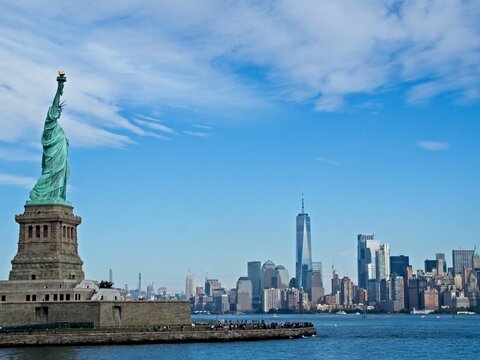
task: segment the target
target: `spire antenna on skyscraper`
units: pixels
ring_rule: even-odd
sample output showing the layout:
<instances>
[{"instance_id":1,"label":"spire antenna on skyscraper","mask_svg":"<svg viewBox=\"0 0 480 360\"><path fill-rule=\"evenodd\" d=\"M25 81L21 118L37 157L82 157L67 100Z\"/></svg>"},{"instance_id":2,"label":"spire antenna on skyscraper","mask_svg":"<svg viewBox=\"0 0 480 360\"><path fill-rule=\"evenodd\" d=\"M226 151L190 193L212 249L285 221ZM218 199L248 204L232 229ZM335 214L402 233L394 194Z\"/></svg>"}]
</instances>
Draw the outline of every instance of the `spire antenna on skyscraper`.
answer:
<instances>
[{"instance_id":1,"label":"spire antenna on skyscraper","mask_svg":"<svg viewBox=\"0 0 480 360\"><path fill-rule=\"evenodd\" d=\"M304 194L302 191L302 214L306 213L304 211Z\"/></svg>"}]
</instances>

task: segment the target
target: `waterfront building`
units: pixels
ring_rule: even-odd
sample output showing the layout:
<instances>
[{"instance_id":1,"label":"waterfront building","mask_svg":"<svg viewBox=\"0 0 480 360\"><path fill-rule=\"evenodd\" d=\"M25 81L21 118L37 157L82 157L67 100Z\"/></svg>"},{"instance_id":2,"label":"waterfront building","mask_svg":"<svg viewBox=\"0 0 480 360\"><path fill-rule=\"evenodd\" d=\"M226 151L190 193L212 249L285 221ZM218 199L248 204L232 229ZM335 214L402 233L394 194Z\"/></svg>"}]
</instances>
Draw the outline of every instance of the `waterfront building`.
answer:
<instances>
[{"instance_id":1,"label":"waterfront building","mask_svg":"<svg viewBox=\"0 0 480 360\"><path fill-rule=\"evenodd\" d=\"M214 312L219 313L224 313L228 311L229 311L230 307L229 298L228 294L220 292L215 292L213 296L214 310Z\"/></svg>"},{"instance_id":2,"label":"waterfront building","mask_svg":"<svg viewBox=\"0 0 480 360\"><path fill-rule=\"evenodd\" d=\"M342 278L341 283L341 288L340 303L346 308L350 307L353 303L353 283L349 277L346 276Z\"/></svg>"},{"instance_id":3,"label":"waterfront building","mask_svg":"<svg viewBox=\"0 0 480 360\"><path fill-rule=\"evenodd\" d=\"M367 304L368 300L368 294L366 289L361 288L357 286L354 292L354 303L357 304Z\"/></svg>"},{"instance_id":4,"label":"waterfront building","mask_svg":"<svg viewBox=\"0 0 480 360\"><path fill-rule=\"evenodd\" d=\"M404 279L402 276L398 275L393 275L391 279L391 299L393 303L392 309L395 313L396 312L403 310L405 307L405 298L404 294L405 288L404 283Z\"/></svg>"},{"instance_id":5,"label":"waterfront building","mask_svg":"<svg viewBox=\"0 0 480 360\"><path fill-rule=\"evenodd\" d=\"M323 302L327 305L333 306L338 305L339 305L340 299L339 294L341 293L339 292L335 294L329 294L324 296L324 300Z\"/></svg>"},{"instance_id":6,"label":"waterfront building","mask_svg":"<svg viewBox=\"0 0 480 360\"><path fill-rule=\"evenodd\" d=\"M252 283L252 304L254 311L258 311L261 309L262 289L262 278L261 261L252 261L247 263L248 277Z\"/></svg>"},{"instance_id":7,"label":"waterfront building","mask_svg":"<svg viewBox=\"0 0 480 360\"><path fill-rule=\"evenodd\" d=\"M443 293L441 296L442 301L442 305L451 308L455 308L456 290L454 286L449 286Z\"/></svg>"},{"instance_id":8,"label":"waterfront building","mask_svg":"<svg viewBox=\"0 0 480 360\"><path fill-rule=\"evenodd\" d=\"M299 291L299 310L302 311L309 311L310 309L310 299L308 294L302 287Z\"/></svg>"},{"instance_id":9,"label":"waterfront building","mask_svg":"<svg viewBox=\"0 0 480 360\"><path fill-rule=\"evenodd\" d=\"M411 278L408 282L408 299L409 309L419 309L421 305L420 297L419 284L419 279L415 278Z\"/></svg>"},{"instance_id":10,"label":"waterfront building","mask_svg":"<svg viewBox=\"0 0 480 360\"><path fill-rule=\"evenodd\" d=\"M469 299L471 308L478 305L479 289L477 281L477 277L476 273L472 268L464 267L464 276L465 282L464 287L465 291L465 296Z\"/></svg>"},{"instance_id":11,"label":"waterfront building","mask_svg":"<svg viewBox=\"0 0 480 360\"><path fill-rule=\"evenodd\" d=\"M276 277L275 275L276 283L274 287L280 289L288 288L289 286L289 282L290 278L288 270L282 265L279 265L275 267Z\"/></svg>"},{"instance_id":12,"label":"waterfront building","mask_svg":"<svg viewBox=\"0 0 480 360\"><path fill-rule=\"evenodd\" d=\"M300 301L299 290L296 288L290 288L286 289L282 289L281 291L282 303L282 308L294 311L298 311L299 309L299 299Z\"/></svg>"},{"instance_id":13,"label":"waterfront building","mask_svg":"<svg viewBox=\"0 0 480 360\"><path fill-rule=\"evenodd\" d=\"M409 256L400 255L398 256L390 256L390 268L391 274L396 274L405 277L407 274L407 268L410 266L409 261Z\"/></svg>"},{"instance_id":14,"label":"waterfront building","mask_svg":"<svg viewBox=\"0 0 480 360\"><path fill-rule=\"evenodd\" d=\"M439 306L439 296L438 292L435 288L427 287L423 292L423 299L424 309L427 310L438 310Z\"/></svg>"},{"instance_id":15,"label":"waterfront building","mask_svg":"<svg viewBox=\"0 0 480 360\"><path fill-rule=\"evenodd\" d=\"M264 300L263 305L263 312L268 312L273 309L278 310L276 309L281 309L282 305L281 296L281 290L276 288L271 288L269 289L263 289L263 296Z\"/></svg>"},{"instance_id":16,"label":"waterfront building","mask_svg":"<svg viewBox=\"0 0 480 360\"><path fill-rule=\"evenodd\" d=\"M310 218L304 210L304 198L302 192L302 212L296 216L296 278L297 288L306 288L306 272L312 268L311 239Z\"/></svg>"},{"instance_id":17,"label":"waterfront building","mask_svg":"<svg viewBox=\"0 0 480 360\"><path fill-rule=\"evenodd\" d=\"M369 279L367 283L367 291L368 295L369 305L375 305L377 301L378 296L380 296L376 294L379 293L379 286L376 285L378 285L376 279Z\"/></svg>"},{"instance_id":18,"label":"waterfront building","mask_svg":"<svg viewBox=\"0 0 480 360\"><path fill-rule=\"evenodd\" d=\"M452 250L452 255L454 274L463 273L463 268L466 267L472 267L473 265L473 258L474 250Z\"/></svg>"},{"instance_id":19,"label":"waterfront building","mask_svg":"<svg viewBox=\"0 0 480 360\"><path fill-rule=\"evenodd\" d=\"M463 295L465 294L461 293L455 299L455 308L460 309L469 309L470 307L470 302L468 298Z\"/></svg>"},{"instance_id":20,"label":"waterfront building","mask_svg":"<svg viewBox=\"0 0 480 360\"><path fill-rule=\"evenodd\" d=\"M359 234L357 237L357 263L358 285L366 290L368 287L368 281L376 278L376 272L375 265L376 267L375 255L376 251L380 249L380 241L374 239L374 234Z\"/></svg>"},{"instance_id":21,"label":"waterfront building","mask_svg":"<svg viewBox=\"0 0 480 360\"><path fill-rule=\"evenodd\" d=\"M253 310L252 305L252 284L251 280L247 277L240 277L237 282L236 290L237 296L236 310L240 312L250 312Z\"/></svg>"}]
</instances>

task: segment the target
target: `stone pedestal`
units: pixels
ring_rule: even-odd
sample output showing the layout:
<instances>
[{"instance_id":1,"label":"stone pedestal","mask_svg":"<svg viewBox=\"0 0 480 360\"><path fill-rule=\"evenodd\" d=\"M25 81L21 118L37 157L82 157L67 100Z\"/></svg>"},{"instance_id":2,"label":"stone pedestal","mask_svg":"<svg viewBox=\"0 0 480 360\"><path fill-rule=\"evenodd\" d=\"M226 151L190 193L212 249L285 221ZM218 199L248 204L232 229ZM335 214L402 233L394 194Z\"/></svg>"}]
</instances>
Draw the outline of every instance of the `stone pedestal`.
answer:
<instances>
[{"instance_id":1,"label":"stone pedestal","mask_svg":"<svg viewBox=\"0 0 480 360\"><path fill-rule=\"evenodd\" d=\"M80 281L84 279L84 273L82 269L83 262L78 255L77 227L81 222L81 218L73 214L73 207L59 204L25 205L25 213L14 217L20 228L18 246L18 251L12 262L12 269L9 275L9 280L76 280Z\"/></svg>"}]
</instances>

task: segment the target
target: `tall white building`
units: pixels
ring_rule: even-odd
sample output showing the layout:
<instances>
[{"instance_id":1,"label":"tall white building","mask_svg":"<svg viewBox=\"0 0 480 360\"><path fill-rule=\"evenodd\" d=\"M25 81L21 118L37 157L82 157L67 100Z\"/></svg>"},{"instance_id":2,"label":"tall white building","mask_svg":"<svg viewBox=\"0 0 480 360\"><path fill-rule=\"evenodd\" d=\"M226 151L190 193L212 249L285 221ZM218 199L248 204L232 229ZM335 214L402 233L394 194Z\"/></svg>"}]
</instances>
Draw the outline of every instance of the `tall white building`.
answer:
<instances>
[{"instance_id":1,"label":"tall white building","mask_svg":"<svg viewBox=\"0 0 480 360\"><path fill-rule=\"evenodd\" d=\"M192 275L189 272L186 278L185 287L185 292L186 300L189 300L195 293L195 284L194 286L195 281L195 277Z\"/></svg>"},{"instance_id":2,"label":"tall white building","mask_svg":"<svg viewBox=\"0 0 480 360\"><path fill-rule=\"evenodd\" d=\"M281 300L281 289L271 288L269 289L264 289L263 292L263 296L264 300L263 305L263 312L268 312L272 309L280 309L282 305Z\"/></svg>"},{"instance_id":3,"label":"tall white building","mask_svg":"<svg viewBox=\"0 0 480 360\"><path fill-rule=\"evenodd\" d=\"M376 269L376 280L379 281L383 279L389 279L391 274L390 263L390 248L388 243L380 245L379 249L377 250L375 255Z\"/></svg>"}]
</instances>

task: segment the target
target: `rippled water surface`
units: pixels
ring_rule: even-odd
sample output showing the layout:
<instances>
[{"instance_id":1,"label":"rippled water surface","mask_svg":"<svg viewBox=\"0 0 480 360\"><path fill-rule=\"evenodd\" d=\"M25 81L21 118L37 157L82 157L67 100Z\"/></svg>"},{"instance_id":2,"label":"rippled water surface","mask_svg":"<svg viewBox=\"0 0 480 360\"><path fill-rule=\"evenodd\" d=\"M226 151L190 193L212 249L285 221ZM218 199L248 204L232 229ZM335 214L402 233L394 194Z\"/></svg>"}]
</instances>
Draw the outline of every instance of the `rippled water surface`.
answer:
<instances>
[{"instance_id":1,"label":"rippled water surface","mask_svg":"<svg viewBox=\"0 0 480 360\"><path fill-rule=\"evenodd\" d=\"M262 318L266 321L312 321L317 328L318 336L313 338L271 341L223 343L168 344L164 345L131 345L105 346L14 348L0 349L0 359L47 359L51 360L62 359L80 360L85 359L193 359L197 360L230 359L365 359L480 359L480 316L466 316L428 315L423 317L416 315L369 315L365 318L357 315L279 315L275 317L269 316L213 316L193 318L196 320L235 319L249 320Z\"/></svg>"}]
</instances>

